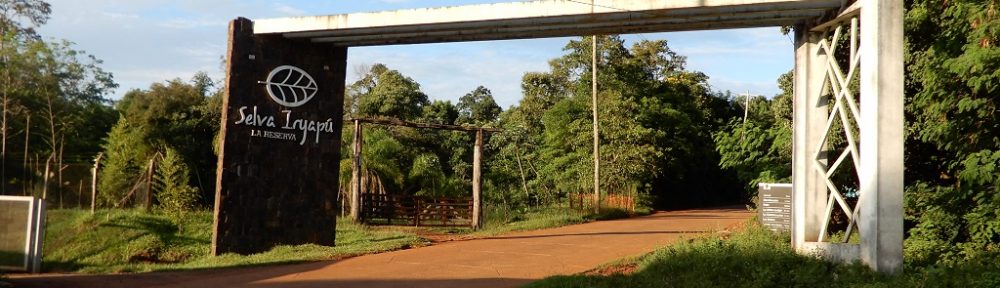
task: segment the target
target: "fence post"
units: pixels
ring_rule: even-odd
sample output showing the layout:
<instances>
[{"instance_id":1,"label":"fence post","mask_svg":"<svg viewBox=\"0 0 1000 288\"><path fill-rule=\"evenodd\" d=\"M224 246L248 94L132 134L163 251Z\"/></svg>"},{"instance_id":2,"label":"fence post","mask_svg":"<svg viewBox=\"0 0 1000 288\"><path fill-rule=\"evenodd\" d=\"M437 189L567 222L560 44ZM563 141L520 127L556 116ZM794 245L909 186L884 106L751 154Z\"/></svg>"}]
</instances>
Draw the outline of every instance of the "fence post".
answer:
<instances>
[{"instance_id":1,"label":"fence post","mask_svg":"<svg viewBox=\"0 0 1000 288\"><path fill-rule=\"evenodd\" d=\"M478 229L482 227L482 207L481 184L481 164L483 140L483 130L476 130L476 136L473 157L473 175L472 179L473 197L473 206L472 225L474 229Z\"/></svg>"},{"instance_id":2,"label":"fence post","mask_svg":"<svg viewBox=\"0 0 1000 288\"><path fill-rule=\"evenodd\" d=\"M414 207L415 211L414 216L414 226L420 226L421 206L421 202L419 197L413 199L415 204Z\"/></svg>"},{"instance_id":3,"label":"fence post","mask_svg":"<svg viewBox=\"0 0 1000 288\"><path fill-rule=\"evenodd\" d=\"M352 167L352 175L350 203L351 207L351 217L355 222L359 222L362 216L360 213L362 199L361 198L361 168L362 146L362 126L359 119L355 119L354 122L353 152Z\"/></svg>"},{"instance_id":4,"label":"fence post","mask_svg":"<svg viewBox=\"0 0 1000 288\"><path fill-rule=\"evenodd\" d=\"M103 156L103 152L97 154L97 156L94 161L94 165L91 171L92 171L91 196L91 213L93 214L96 209L96 199L98 183L98 177L100 162Z\"/></svg>"},{"instance_id":5,"label":"fence post","mask_svg":"<svg viewBox=\"0 0 1000 288\"><path fill-rule=\"evenodd\" d=\"M152 190L153 174L155 170L155 156L150 159L150 160L147 172L146 179L146 195L145 199L144 208L147 212L151 209L152 203L153 192Z\"/></svg>"}]
</instances>

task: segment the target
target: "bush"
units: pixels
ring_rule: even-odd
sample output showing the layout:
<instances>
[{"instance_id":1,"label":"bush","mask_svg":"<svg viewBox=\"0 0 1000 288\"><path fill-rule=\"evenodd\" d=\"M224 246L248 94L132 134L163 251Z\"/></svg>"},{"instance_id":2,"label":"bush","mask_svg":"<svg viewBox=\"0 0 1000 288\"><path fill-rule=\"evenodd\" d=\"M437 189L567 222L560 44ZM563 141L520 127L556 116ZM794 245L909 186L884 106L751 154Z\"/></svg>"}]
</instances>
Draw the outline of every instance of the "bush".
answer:
<instances>
[{"instance_id":1,"label":"bush","mask_svg":"<svg viewBox=\"0 0 1000 288\"><path fill-rule=\"evenodd\" d=\"M104 207L117 207L119 203L129 191L141 169L140 161L145 158L143 149L144 145L139 145L142 131L122 116L109 133L107 141L104 147L105 152L100 171L99 183L100 201Z\"/></svg>"},{"instance_id":2,"label":"bush","mask_svg":"<svg viewBox=\"0 0 1000 288\"><path fill-rule=\"evenodd\" d=\"M156 185L157 191L156 196L161 209L176 220L180 220L184 213L194 209L197 205L199 193L198 189L189 185L189 169L177 151L171 148L167 148L164 156L156 172Z\"/></svg>"},{"instance_id":3,"label":"bush","mask_svg":"<svg viewBox=\"0 0 1000 288\"><path fill-rule=\"evenodd\" d=\"M829 262L796 253L789 245L789 235L774 233L752 223L747 229L733 234L728 237L710 237L666 247L628 262L615 265L625 267L633 267L637 269L606 269L613 271L625 270L627 273L613 273L609 275L580 275L551 277L529 285L527 287L749 287L1000 287L1000 262L995 258L977 262L964 262L949 266L907 266L902 273L895 275L886 275L874 272L859 264L846 265Z\"/></svg>"}]
</instances>

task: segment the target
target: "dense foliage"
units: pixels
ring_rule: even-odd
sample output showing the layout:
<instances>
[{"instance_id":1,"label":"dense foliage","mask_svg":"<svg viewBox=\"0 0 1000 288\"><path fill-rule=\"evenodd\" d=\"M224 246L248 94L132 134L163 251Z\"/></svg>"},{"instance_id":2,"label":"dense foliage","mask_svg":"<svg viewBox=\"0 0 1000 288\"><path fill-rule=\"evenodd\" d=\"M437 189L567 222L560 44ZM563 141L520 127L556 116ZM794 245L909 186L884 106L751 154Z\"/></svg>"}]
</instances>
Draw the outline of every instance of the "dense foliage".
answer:
<instances>
[{"instance_id":1,"label":"dense foliage","mask_svg":"<svg viewBox=\"0 0 1000 288\"><path fill-rule=\"evenodd\" d=\"M185 213L194 209L197 205L199 192L198 189L188 184L190 182L189 177L190 170L180 157L180 153L176 149L168 148L165 152L156 171L155 176L157 189L156 198L161 208L165 212L175 220L182 219Z\"/></svg>"},{"instance_id":2,"label":"dense foliage","mask_svg":"<svg viewBox=\"0 0 1000 288\"><path fill-rule=\"evenodd\" d=\"M1000 251L1000 46L1000 2L979 0L949 1L907 0L906 26L906 80L908 133L906 158L907 174L906 213L909 230L906 243L907 259L913 263L953 263L996 256Z\"/></svg>"},{"instance_id":3,"label":"dense foliage","mask_svg":"<svg viewBox=\"0 0 1000 288\"><path fill-rule=\"evenodd\" d=\"M638 196L650 194L658 206L666 208L698 205L741 202L726 172L719 169L715 163L718 157L711 136L738 112L726 96L708 93L707 75L685 69L685 58L672 51L665 41L638 41L628 48L618 36L598 36L598 114L600 131L602 192ZM550 71L524 74L522 83L523 97L519 104L500 114L499 125L505 130L493 138L490 144L499 153L490 161L489 178L494 181L492 195L502 195L504 203L550 204L579 193L593 193L591 93L591 50L593 37L570 41L564 49L566 55L550 61Z\"/></svg>"},{"instance_id":4,"label":"dense foliage","mask_svg":"<svg viewBox=\"0 0 1000 288\"><path fill-rule=\"evenodd\" d=\"M505 111L497 106L488 88L478 87L461 97L456 105L446 101L430 101L414 80L382 64L372 65L349 87L345 113L355 117L386 117L420 122L502 128L501 132L488 135L484 168L485 194L491 205L515 209L564 203L573 195L593 193L590 55L592 37L568 42L564 56L550 60L550 71L524 74L522 85L524 99ZM719 159L712 136L726 125L739 109L727 95L709 93L706 75L685 69L685 58L670 50L665 41L641 41L626 47L625 41L615 36L599 37L599 104L602 193L627 195L657 200L660 207L673 207L742 202L741 189L731 189L736 182L732 172L719 169L714 163ZM363 185L378 193L467 197L470 189L473 136L468 133L366 125L363 136ZM345 129L341 180L350 181L350 150L351 129Z\"/></svg>"},{"instance_id":5,"label":"dense foliage","mask_svg":"<svg viewBox=\"0 0 1000 288\"><path fill-rule=\"evenodd\" d=\"M118 121L108 134L104 152L104 160L99 181L99 191L107 206L118 207L136 190L147 186L135 184L148 180L148 166L151 160L165 162L159 168L178 168L177 174L169 178L180 182L165 185L162 180L154 188L154 194L168 190L166 194L173 194L173 188L191 186L192 191L197 191L192 197L201 200L201 206L211 206L210 200L214 199L215 157L212 147L219 127L221 104L221 95L215 91L211 80L203 73L198 73L189 83L179 79L152 84L148 90L130 90L114 107L121 115ZM179 166L166 166L168 158Z\"/></svg>"},{"instance_id":6,"label":"dense foliage","mask_svg":"<svg viewBox=\"0 0 1000 288\"><path fill-rule=\"evenodd\" d=\"M736 172L739 183L743 183L750 199L755 197L758 183L791 183L792 125L792 71L779 76L778 83L783 93L771 99L757 97L751 98L746 120L733 119L728 123L727 128L719 130L714 136L716 147L721 156L719 166ZM735 101L744 103L748 99L742 98Z\"/></svg>"},{"instance_id":7,"label":"dense foliage","mask_svg":"<svg viewBox=\"0 0 1000 288\"><path fill-rule=\"evenodd\" d=\"M912 267L902 274L886 275L873 272L860 264L847 265L829 262L795 252L788 243L789 234L781 235L757 226L751 226L740 232L712 236L666 247L636 259L632 259L580 275L551 277L525 286L534 288L553 287L565 288L576 287L598 288L603 287L845 287L998 287L1000 283L1000 262L970 264L959 267Z\"/></svg>"},{"instance_id":8,"label":"dense foliage","mask_svg":"<svg viewBox=\"0 0 1000 288\"><path fill-rule=\"evenodd\" d=\"M0 185L2 194L50 195L56 204L62 205L63 190L76 187L77 182L67 186L63 178L66 165L73 163L88 162L100 149L102 139L117 119L105 97L116 87L111 74L100 68L101 60L73 48L72 42L52 40L44 42L34 29L47 22L51 9L50 4L36 0L0 0L0 103L3 107L0 111L0 170L3 181Z\"/></svg>"}]
</instances>

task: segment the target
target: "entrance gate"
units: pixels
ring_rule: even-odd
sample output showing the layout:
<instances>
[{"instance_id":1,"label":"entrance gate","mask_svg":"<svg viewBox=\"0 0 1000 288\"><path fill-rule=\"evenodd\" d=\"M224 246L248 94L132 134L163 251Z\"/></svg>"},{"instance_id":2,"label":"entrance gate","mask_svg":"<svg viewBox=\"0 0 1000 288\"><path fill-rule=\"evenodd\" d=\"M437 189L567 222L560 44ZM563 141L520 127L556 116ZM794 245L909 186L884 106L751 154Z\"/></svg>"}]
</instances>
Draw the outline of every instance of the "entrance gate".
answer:
<instances>
[{"instance_id":1,"label":"entrance gate","mask_svg":"<svg viewBox=\"0 0 1000 288\"><path fill-rule=\"evenodd\" d=\"M348 47L382 45L492 40L778 26L795 27L793 167L794 201L793 205L792 242L797 250L843 261L859 260L877 271L896 272L902 267L903 219L903 0L543 0L539 1L321 16L295 17L253 21L241 18L231 22L227 82L217 185L213 253L254 253L278 244L333 244L339 168L342 107ZM861 243L830 243L826 224L834 210L841 210L849 219L845 240L856 231ZM854 170L857 183L835 183L831 176L842 169ZM845 187L855 185L860 199L854 207L844 200ZM830 133L844 133L846 147L830 147ZM836 121L842 129L831 129Z\"/></svg>"},{"instance_id":2,"label":"entrance gate","mask_svg":"<svg viewBox=\"0 0 1000 288\"><path fill-rule=\"evenodd\" d=\"M350 119L354 123L352 150L352 174L349 200L350 204L351 218L355 221L371 222L373 220L381 220L388 225L394 224L393 219L408 220L415 226L420 226L421 220L426 224L435 223L435 226L458 226L462 223L475 229L482 228L482 162L484 139L484 133L501 131L497 128L477 127L429 123L418 123L394 119L366 118ZM363 128L362 123L425 129L447 130L474 134L472 173L472 198L467 200L425 197L402 197L398 195L378 195L366 190L362 182L362 156Z\"/></svg>"}]
</instances>

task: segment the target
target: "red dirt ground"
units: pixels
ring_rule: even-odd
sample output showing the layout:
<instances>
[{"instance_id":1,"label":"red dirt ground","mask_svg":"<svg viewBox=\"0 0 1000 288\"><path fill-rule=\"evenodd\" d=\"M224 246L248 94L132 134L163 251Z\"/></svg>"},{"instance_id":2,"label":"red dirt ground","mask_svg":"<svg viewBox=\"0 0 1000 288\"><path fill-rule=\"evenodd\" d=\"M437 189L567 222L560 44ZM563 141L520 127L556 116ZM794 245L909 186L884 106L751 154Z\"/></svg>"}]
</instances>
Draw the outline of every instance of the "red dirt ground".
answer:
<instances>
[{"instance_id":1,"label":"red dirt ground","mask_svg":"<svg viewBox=\"0 0 1000 288\"><path fill-rule=\"evenodd\" d=\"M430 246L338 260L289 265L174 272L108 275L49 274L33 275L11 275L11 281L18 287L69 287L92 288L129 287L421 287L516 287L547 276L583 273L608 274L633 272L635 266L622 265L594 268L618 259L645 254L659 247L708 233L727 234L750 218L751 213L740 207L659 212L647 216L617 220L595 222L541 230L511 233L499 236L462 241L446 241Z\"/></svg>"}]
</instances>

